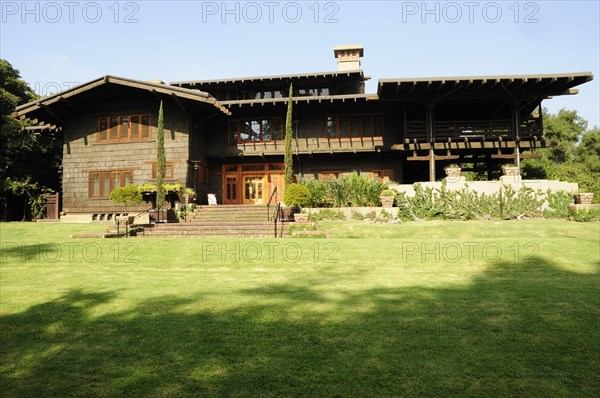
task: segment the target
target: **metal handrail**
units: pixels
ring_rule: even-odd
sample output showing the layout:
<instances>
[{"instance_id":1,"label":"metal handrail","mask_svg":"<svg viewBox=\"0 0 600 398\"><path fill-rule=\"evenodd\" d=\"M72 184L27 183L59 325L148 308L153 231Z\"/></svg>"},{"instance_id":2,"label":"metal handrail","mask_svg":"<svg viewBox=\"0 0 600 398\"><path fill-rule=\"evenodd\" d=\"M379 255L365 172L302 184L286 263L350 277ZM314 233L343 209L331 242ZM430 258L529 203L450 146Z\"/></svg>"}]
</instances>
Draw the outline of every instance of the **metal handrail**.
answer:
<instances>
[{"instance_id":1,"label":"metal handrail","mask_svg":"<svg viewBox=\"0 0 600 398\"><path fill-rule=\"evenodd\" d=\"M134 216L133 220L135 221L136 219L149 212L153 208L149 208ZM128 219L125 223L125 233L124 237L127 238L129 235L129 226L130 224ZM121 236L120 235L120 224L116 218L115 221L117 225L117 237ZM129 217L129 215L126 216ZM134 222L130 223L133 224L133 223Z\"/></svg>"},{"instance_id":2,"label":"metal handrail","mask_svg":"<svg viewBox=\"0 0 600 398\"><path fill-rule=\"evenodd\" d=\"M150 208L149 208L139 213L135 216L134 215L134 220L140 217L145 214L151 212L149 211L153 209L152 207Z\"/></svg>"},{"instance_id":3,"label":"metal handrail","mask_svg":"<svg viewBox=\"0 0 600 398\"><path fill-rule=\"evenodd\" d=\"M283 235L284 223L287 222L284 217L283 208L281 204L281 202L279 202L276 209L274 220L274 237L277 238L278 236L278 232L277 225L278 221L281 225L280 226L279 233L279 237L283 237Z\"/></svg>"},{"instance_id":4,"label":"metal handrail","mask_svg":"<svg viewBox=\"0 0 600 398\"><path fill-rule=\"evenodd\" d=\"M274 219L274 237L277 238L277 223L280 217L280 211L282 215L281 203L278 203Z\"/></svg>"},{"instance_id":5,"label":"metal handrail","mask_svg":"<svg viewBox=\"0 0 600 398\"><path fill-rule=\"evenodd\" d=\"M270 208L271 202L274 196L277 192L277 186L275 186L273 191L270 196L269 200L267 204L267 221L270 221L271 219Z\"/></svg>"}]
</instances>

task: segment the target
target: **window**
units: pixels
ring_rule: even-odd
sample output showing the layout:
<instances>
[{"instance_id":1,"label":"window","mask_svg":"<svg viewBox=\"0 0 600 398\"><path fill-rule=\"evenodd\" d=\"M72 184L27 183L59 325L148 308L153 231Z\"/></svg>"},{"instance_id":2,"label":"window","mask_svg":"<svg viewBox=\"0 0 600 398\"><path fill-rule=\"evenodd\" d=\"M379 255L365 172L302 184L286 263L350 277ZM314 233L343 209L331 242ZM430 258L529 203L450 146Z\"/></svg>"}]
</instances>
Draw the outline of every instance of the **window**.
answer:
<instances>
[{"instance_id":1,"label":"window","mask_svg":"<svg viewBox=\"0 0 600 398\"><path fill-rule=\"evenodd\" d=\"M327 116L325 123L325 138L333 139L336 138L357 138L366 137L383 136L383 115L337 115L335 116Z\"/></svg>"},{"instance_id":2,"label":"window","mask_svg":"<svg viewBox=\"0 0 600 398\"><path fill-rule=\"evenodd\" d=\"M95 171L89 173L89 198L108 198L111 191L116 188L133 184L133 170L111 170L107 171Z\"/></svg>"},{"instance_id":3,"label":"window","mask_svg":"<svg viewBox=\"0 0 600 398\"><path fill-rule=\"evenodd\" d=\"M251 142L269 142L275 140L283 140L283 126L281 118L263 118L265 119L239 120L230 121L229 124L228 143L232 145Z\"/></svg>"},{"instance_id":4,"label":"window","mask_svg":"<svg viewBox=\"0 0 600 398\"><path fill-rule=\"evenodd\" d=\"M330 91L329 92L329 87L321 86L314 86L310 87L305 87L299 88L296 92L296 89L294 95L302 97L310 96L314 97L319 96L325 96L329 95Z\"/></svg>"},{"instance_id":5,"label":"window","mask_svg":"<svg viewBox=\"0 0 600 398\"><path fill-rule=\"evenodd\" d=\"M149 114L144 115L131 115L104 117L99 118L97 137L97 142L101 143L110 142L125 142L145 140L150 139L150 131L151 119Z\"/></svg>"},{"instance_id":6,"label":"window","mask_svg":"<svg viewBox=\"0 0 600 398\"><path fill-rule=\"evenodd\" d=\"M165 165L165 169L164 178L169 179L175 178L174 177L174 163L172 162L166 162ZM157 164L155 161L152 165L152 178L155 179L157 178Z\"/></svg>"},{"instance_id":7,"label":"window","mask_svg":"<svg viewBox=\"0 0 600 398\"><path fill-rule=\"evenodd\" d=\"M384 183L387 183L394 180L394 174L393 170L388 169L386 170L372 170L371 175L374 180Z\"/></svg>"},{"instance_id":8,"label":"window","mask_svg":"<svg viewBox=\"0 0 600 398\"><path fill-rule=\"evenodd\" d=\"M319 180L325 180L323 181L330 180L334 180L341 176L344 173L340 171L323 171L319 173Z\"/></svg>"},{"instance_id":9,"label":"window","mask_svg":"<svg viewBox=\"0 0 600 398\"><path fill-rule=\"evenodd\" d=\"M193 167L196 169L196 175L197 183L200 184L209 185L209 172L208 167L204 166L206 165L197 164Z\"/></svg>"}]
</instances>

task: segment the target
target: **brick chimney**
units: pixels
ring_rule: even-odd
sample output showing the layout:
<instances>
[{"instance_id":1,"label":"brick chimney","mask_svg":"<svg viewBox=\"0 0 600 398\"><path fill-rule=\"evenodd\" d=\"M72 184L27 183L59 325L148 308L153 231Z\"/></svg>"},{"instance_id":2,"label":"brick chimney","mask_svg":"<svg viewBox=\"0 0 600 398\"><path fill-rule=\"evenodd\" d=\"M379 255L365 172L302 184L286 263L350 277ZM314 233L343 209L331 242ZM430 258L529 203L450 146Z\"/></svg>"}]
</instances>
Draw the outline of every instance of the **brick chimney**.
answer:
<instances>
[{"instance_id":1,"label":"brick chimney","mask_svg":"<svg viewBox=\"0 0 600 398\"><path fill-rule=\"evenodd\" d=\"M361 45L344 45L334 47L334 55L337 60L338 64L338 71L352 71L361 69L361 59L364 53L364 47Z\"/></svg>"}]
</instances>

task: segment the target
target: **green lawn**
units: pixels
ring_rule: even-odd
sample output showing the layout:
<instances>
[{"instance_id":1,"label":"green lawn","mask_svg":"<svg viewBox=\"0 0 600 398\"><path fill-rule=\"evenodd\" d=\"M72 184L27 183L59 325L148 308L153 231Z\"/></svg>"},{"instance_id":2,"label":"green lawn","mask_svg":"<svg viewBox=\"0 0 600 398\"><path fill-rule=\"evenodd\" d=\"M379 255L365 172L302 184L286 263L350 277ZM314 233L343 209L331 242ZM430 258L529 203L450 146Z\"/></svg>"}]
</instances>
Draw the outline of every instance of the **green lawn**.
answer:
<instances>
[{"instance_id":1,"label":"green lawn","mask_svg":"<svg viewBox=\"0 0 600 398\"><path fill-rule=\"evenodd\" d=\"M18 223L0 224L0 397L134 397L251 397L508 396L531 397L552 396L593 397L600 396L600 223L533 220L529 221L437 222L378 225L361 222L322 222L331 239L241 240L161 239L68 239L70 232L102 231L104 226Z\"/></svg>"}]
</instances>

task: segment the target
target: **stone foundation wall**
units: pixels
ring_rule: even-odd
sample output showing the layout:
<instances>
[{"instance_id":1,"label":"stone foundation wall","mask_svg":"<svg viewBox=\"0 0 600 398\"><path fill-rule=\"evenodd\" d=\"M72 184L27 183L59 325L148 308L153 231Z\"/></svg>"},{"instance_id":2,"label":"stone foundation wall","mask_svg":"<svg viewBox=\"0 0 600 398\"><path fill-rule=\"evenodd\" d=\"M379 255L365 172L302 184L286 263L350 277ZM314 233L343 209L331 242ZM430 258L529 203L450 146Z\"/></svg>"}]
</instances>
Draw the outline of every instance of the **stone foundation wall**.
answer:
<instances>
[{"instance_id":1,"label":"stone foundation wall","mask_svg":"<svg viewBox=\"0 0 600 398\"><path fill-rule=\"evenodd\" d=\"M500 192L503 186L510 186L516 190L520 190L523 186L534 189L534 191L541 190L544 194L549 190L553 192L564 191L574 194L578 192L578 184L553 180L524 180L519 176L502 176L499 181L471 181L467 182L465 177L452 177L446 179L446 190L459 190L466 189L469 191L474 191L480 194L492 195ZM401 184L390 187L400 192L405 192L407 197L414 196L415 192L413 184ZM441 189L442 182L421 182L422 188L428 188Z\"/></svg>"}]
</instances>

